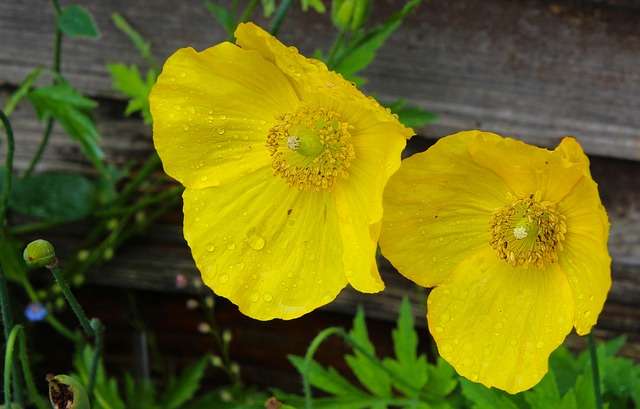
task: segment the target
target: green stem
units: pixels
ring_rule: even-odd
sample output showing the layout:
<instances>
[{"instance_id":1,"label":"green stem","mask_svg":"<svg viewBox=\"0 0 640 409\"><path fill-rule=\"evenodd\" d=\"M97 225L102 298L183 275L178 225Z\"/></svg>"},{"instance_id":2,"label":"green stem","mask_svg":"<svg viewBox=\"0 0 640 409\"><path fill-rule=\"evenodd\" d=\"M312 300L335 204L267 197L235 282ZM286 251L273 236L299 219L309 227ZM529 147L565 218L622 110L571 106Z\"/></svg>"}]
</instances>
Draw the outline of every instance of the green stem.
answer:
<instances>
[{"instance_id":1,"label":"green stem","mask_svg":"<svg viewBox=\"0 0 640 409\"><path fill-rule=\"evenodd\" d=\"M328 69L334 69L334 61L337 51L341 48L345 37L345 32L341 30L338 34L328 54L326 62Z\"/></svg>"},{"instance_id":2,"label":"green stem","mask_svg":"<svg viewBox=\"0 0 640 409\"><path fill-rule=\"evenodd\" d=\"M4 226L12 185L13 160L15 145L13 130L10 121L3 111L0 110L0 119L4 126L7 138L6 158L5 163L4 179L2 193L0 197L0 227Z\"/></svg>"},{"instance_id":3,"label":"green stem","mask_svg":"<svg viewBox=\"0 0 640 409\"><path fill-rule=\"evenodd\" d=\"M88 384L87 389L87 393L90 399L92 398L94 388L96 381L97 372L102 351L103 347L103 338L104 328L101 323L98 319L93 319L91 323L94 334L94 340L95 344L94 353L91 364Z\"/></svg>"},{"instance_id":4,"label":"green stem","mask_svg":"<svg viewBox=\"0 0 640 409\"><path fill-rule=\"evenodd\" d=\"M136 175L125 186L121 192L112 204L114 206L123 204L128 199L135 193L142 183L146 181L149 175L157 169L161 163L159 156L154 151L147 159Z\"/></svg>"},{"instance_id":5,"label":"green stem","mask_svg":"<svg viewBox=\"0 0 640 409\"><path fill-rule=\"evenodd\" d=\"M417 404L417 397L423 394L421 390L417 389L411 385L402 378L398 377L395 373L382 364L377 358L346 333L344 329L337 327L330 327L320 332L312 341L305 355L303 374L303 385L305 400L305 409L312 409L313 404L311 388L309 380L310 366L312 360L315 353L325 340L332 336L339 336L355 350L362 354L366 358L379 368L388 374L394 381L413 393L416 397L412 402Z\"/></svg>"},{"instance_id":6,"label":"green stem","mask_svg":"<svg viewBox=\"0 0 640 409\"><path fill-rule=\"evenodd\" d=\"M592 371L592 377L594 388L595 400L597 409L603 409L603 404L601 388L599 366L597 354L597 349L593 333L589 333L587 337L589 350L590 350L590 356Z\"/></svg>"},{"instance_id":7,"label":"green stem","mask_svg":"<svg viewBox=\"0 0 640 409\"><path fill-rule=\"evenodd\" d=\"M141 210L147 207L167 200L175 196L179 196L184 190L182 186L177 186L163 191L154 196L143 197L143 198L133 205L128 207L113 208L95 213L97 217L111 217Z\"/></svg>"},{"instance_id":8,"label":"green stem","mask_svg":"<svg viewBox=\"0 0 640 409\"><path fill-rule=\"evenodd\" d=\"M64 225L69 223L69 221L45 221L39 222L29 223L13 227L9 229L12 234L16 235L32 233Z\"/></svg>"},{"instance_id":9,"label":"green stem","mask_svg":"<svg viewBox=\"0 0 640 409\"><path fill-rule=\"evenodd\" d=\"M32 174L36 166L42 157L47 146L53 129L54 123L54 119L50 117L47 121L43 135L43 136L38 146L36 153L35 153L22 177L27 178Z\"/></svg>"},{"instance_id":10,"label":"green stem","mask_svg":"<svg viewBox=\"0 0 640 409\"><path fill-rule=\"evenodd\" d=\"M93 338L95 335L94 331L82 307L79 303L77 299L71 291L58 266L56 265L48 267L54 276L56 281L62 292L77 318L85 333L88 337Z\"/></svg>"},{"instance_id":11,"label":"green stem","mask_svg":"<svg viewBox=\"0 0 640 409\"><path fill-rule=\"evenodd\" d=\"M48 118L43 135L35 154L22 177L27 178L32 174L43 155L48 144L53 129L54 123L54 118ZM61 31L57 26L57 20L56 25L54 45L53 62L54 82L57 82L61 69L61 52L63 35ZM62 11L58 0L51 0L55 11L56 21Z\"/></svg>"},{"instance_id":12,"label":"green stem","mask_svg":"<svg viewBox=\"0 0 640 409\"><path fill-rule=\"evenodd\" d=\"M23 375L29 396L38 409L46 409L50 406L47 403L38 392L31 369L27 351L26 334L22 326L18 326L15 328L20 328L19 349L19 357L21 364Z\"/></svg>"},{"instance_id":13,"label":"green stem","mask_svg":"<svg viewBox=\"0 0 640 409\"><path fill-rule=\"evenodd\" d=\"M22 327L19 325L12 328L6 340L6 344L4 360L4 378L3 383L5 403L5 408L12 408L12 388L11 390L12 369L15 369L13 353L18 332Z\"/></svg>"},{"instance_id":14,"label":"green stem","mask_svg":"<svg viewBox=\"0 0 640 409\"><path fill-rule=\"evenodd\" d=\"M271 34L275 36L278 34L285 17L287 13L293 2L293 0L282 0L278 8L275 13L269 30Z\"/></svg>"},{"instance_id":15,"label":"green stem","mask_svg":"<svg viewBox=\"0 0 640 409\"><path fill-rule=\"evenodd\" d=\"M59 333L74 343L79 342L81 338L65 326L60 321L55 318L51 312L48 312L45 321L50 325ZM22 280L23 287L27 293L29 297L31 302L38 302L40 301L32 285L26 276Z\"/></svg>"}]
</instances>

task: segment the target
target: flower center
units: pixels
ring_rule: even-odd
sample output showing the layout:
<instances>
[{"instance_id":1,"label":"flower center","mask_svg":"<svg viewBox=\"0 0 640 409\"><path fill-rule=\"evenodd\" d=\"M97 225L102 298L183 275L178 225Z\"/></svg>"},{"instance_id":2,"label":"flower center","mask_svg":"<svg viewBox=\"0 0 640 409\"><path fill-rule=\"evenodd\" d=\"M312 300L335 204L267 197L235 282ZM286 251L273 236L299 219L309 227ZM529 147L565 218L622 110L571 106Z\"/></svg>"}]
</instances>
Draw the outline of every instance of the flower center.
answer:
<instances>
[{"instance_id":1,"label":"flower center","mask_svg":"<svg viewBox=\"0 0 640 409\"><path fill-rule=\"evenodd\" d=\"M310 191L331 190L339 176L345 179L348 175L348 169L355 155L355 151L351 142L350 125L342 119L336 112L322 108L303 107L296 112L284 114L277 118L278 122L269 131L266 144L271 154L274 173L284 178L288 184L301 190Z\"/></svg>"},{"instance_id":2,"label":"flower center","mask_svg":"<svg viewBox=\"0 0 640 409\"><path fill-rule=\"evenodd\" d=\"M554 203L538 200L531 194L528 198L516 200L514 203L499 210L492 216L490 225L491 239L490 244L497 253L499 257L514 266L528 266L543 267L557 261L558 257L557 253L561 250L566 231L565 217L559 214Z\"/></svg>"}]
</instances>

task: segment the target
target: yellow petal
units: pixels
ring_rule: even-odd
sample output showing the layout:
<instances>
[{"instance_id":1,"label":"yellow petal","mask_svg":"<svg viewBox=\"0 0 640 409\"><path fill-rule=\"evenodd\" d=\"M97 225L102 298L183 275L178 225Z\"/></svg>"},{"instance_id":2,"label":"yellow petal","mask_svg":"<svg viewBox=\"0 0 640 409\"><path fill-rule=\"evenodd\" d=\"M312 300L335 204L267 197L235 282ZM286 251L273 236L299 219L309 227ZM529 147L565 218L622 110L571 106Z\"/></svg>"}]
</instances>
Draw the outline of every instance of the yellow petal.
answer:
<instances>
[{"instance_id":1,"label":"yellow petal","mask_svg":"<svg viewBox=\"0 0 640 409\"><path fill-rule=\"evenodd\" d=\"M474 160L482 166L493 171L505 181L517 197L525 197L539 192L542 200L557 202L565 196L585 173L585 166L575 150L575 144L579 150L579 145L569 137L554 151L536 147L517 140L483 132L473 141L469 145L469 150Z\"/></svg>"},{"instance_id":2,"label":"yellow petal","mask_svg":"<svg viewBox=\"0 0 640 409\"><path fill-rule=\"evenodd\" d=\"M606 212L601 204L596 183L589 177L585 176L564 199L559 205L561 212L566 218L567 232L562 251L559 255L559 265L566 275L572 288L576 311L574 321L574 325L579 335L587 334L595 324L604 304L608 292L611 286L611 260L607 247L609 224Z\"/></svg>"},{"instance_id":3,"label":"yellow petal","mask_svg":"<svg viewBox=\"0 0 640 409\"><path fill-rule=\"evenodd\" d=\"M349 169L349 177L336 186L336 203L341 222L340 227L344 248L344 262L350 284L359 291L369 293L381 291L384 287L376 266L375 258L382 214L382 197L384 188L388 179L400 166L400 155L406 144L406 139L395 124L382 122L364 129L354 125L353 141L356 158ZM361 245L368 242L367 246Z\"/></svg>"},{"instance_id":4,"label":"yellow petal","mask_svg":"<svg viewBox=\"0 0 640 409\"><path fill-rule=\"evenodd\" d=\"M294 110L298 104L297 96L288 81L278 68L255 52L243 50L231 43L223 43L200 52L187 48L177 50L167 61L149 98L154 122L153 128L154 143L163 163L166 172L186 186L198 188L217 185L239 177L244 174L271 164L270 157L264 145L267 133L279 114Z\"/></svg>"},{"instance_id":5,"label":"yellow petal","mask_svg":"<svg viewBox=\"0 0 640 409\"><path fill-rule=\"evenodd\" d=\"M187 189L184 194L184 233L205 283L217 294L227 298L237 305L245 315L262 320L275 318L290 319L298 317L333 300L346 284L337 214L331 195L325 192L301 192L287 186L283 180L272 175L268 168L251 174L233 183L202 189Z\"/></svg>"},{"instance_id":6,"label":"yellow petal","mask_svg":"<svg viewBox=\"0 0 640 409\"><path fill-rule=\"evenodd\" d=\"M235 34L238 44L244 49L257 51L266 59L278 66L287 77L296 90L301 99L306 102L326 104L328 100L338 100L349 103L365 114L364 120L370 122L373 116L379 121L392 122L401 126L395 117L387 110L382 107L374 98L365 96L350 82L345 80L340 74L330 71L322 61L301 55L295 47L287 47L276 38L258 26L252 23L240 23L237 28ZM412 136L414 131L403 127L407 138ZM350 122L358 120L352 116Z\"/></svg>"},{"instance_id":7,"label":"yellow petal","mask_svg":"<svg viewBox=\"0 0 640 409\"><path fill-rule=\"evenodd\" d=\"M427 309L429 328L436 342L440 353L460 374L473 381L514 393L528 389L535 385L547 372L549 354L560 345L572 328L573 308L571 289L563 273L554 265L547 269L512 268L507 262L498 261L492 249L485 249L466 259L460 264L448 281L433 290L429 296Z\"/></svg>"},{"instance_id":8,"label":"yellow petal","mask_svg":"<svg viewBox=\"0 0 640 409\"><path fill-rule=\"evenodd\" d=\"M474 162L468 151L468 144L483 134L473 130L442 138L424 153L417 154L403 161L399 171L392 176L384 192L384 216L380 244L383 253L404 276L423 286L433 286L443 281L458 263L479 248L488 246L490 218L493 212L505 204L509 190L501 178L494 173Z\"/></svg>"}]
</instances>

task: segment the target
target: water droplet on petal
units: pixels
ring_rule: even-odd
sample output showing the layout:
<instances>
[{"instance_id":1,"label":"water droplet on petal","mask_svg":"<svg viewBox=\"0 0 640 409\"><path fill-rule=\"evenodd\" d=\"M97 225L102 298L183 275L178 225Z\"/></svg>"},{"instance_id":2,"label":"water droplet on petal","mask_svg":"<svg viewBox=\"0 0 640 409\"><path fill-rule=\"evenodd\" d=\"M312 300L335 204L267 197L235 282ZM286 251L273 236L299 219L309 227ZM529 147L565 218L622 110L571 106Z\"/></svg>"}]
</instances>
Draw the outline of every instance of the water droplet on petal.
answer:
<instances>
[{"instance_id":1,"label":"water droplet on petal","mask_svg":"<svg viewBox=\"0 0 640 409\"><path fill-rule=\"evenodd\" d=\"M265 245L265 239L260 236L257 234L253 233L248 236L247 241L250 247L253 249L258 251L263 249Z\"/></svg>"},{"instance_id":2,"label":"water droplet on petal","mask_svg":"<svg viewBox=\"0 0 640 409\"><path fill-rule=\"evenodd\" d=\"M268 302L272 301L273 297L269 294L265 294L264 297L263 297L266 302Z\"/></svg>"}]
</instances>

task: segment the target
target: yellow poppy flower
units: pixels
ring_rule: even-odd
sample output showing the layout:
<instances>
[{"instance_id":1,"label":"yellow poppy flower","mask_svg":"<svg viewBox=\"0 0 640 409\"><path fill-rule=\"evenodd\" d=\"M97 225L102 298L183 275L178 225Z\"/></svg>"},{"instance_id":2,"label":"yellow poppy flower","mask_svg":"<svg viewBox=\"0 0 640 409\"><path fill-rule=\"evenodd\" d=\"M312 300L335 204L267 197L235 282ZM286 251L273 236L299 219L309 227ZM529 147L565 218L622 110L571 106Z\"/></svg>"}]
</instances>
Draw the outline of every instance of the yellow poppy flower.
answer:
<instances>
[{"instance_id":1,"label":"yellow poppy flower","mask_svg":"<svg viewBox=\"0 0 640 409\"><path fill-rule=\"evenodd\" d=\"M554 151L535 147L516 140L481 131L468 131L442 138L427 151L406 159L398 172L391 177L384 195L385 214L380 243L383 253L404 276L425 287L435 287L428 296L427 316L429 327L441 355L462 375L473 381L514 393L533 387L547 371L549 354L559 346L574 326L580 335L588 333L596 322L611 284L610 259L607 248L609 224L594 181L590 175L588 159L575 139L566 137Z\"/></svg>"},{"instance_id":2,"label":"yellow poppy flower","mask_svg":"<svg viewBox=\"0 0 640 409\"><path fill-rule=\"evenodd\" d=\"M294 48L285 46L253 23L239 25L236 33L237 45L225 42L199 52L191 48L179 49L167 60L150 96L154 141L166 172L184 185L184 234L205 283L217 293L237 304L243 313L256 319L295 318L332 301L347 283L362 292L378 292L384 287L375 263L375 254L382 211L382 193L389 176L400 167L400 154L412 132L373 99L365 96L339 75L328 70L322 62L304 57Z\"/></svg>"}]
</instances>

